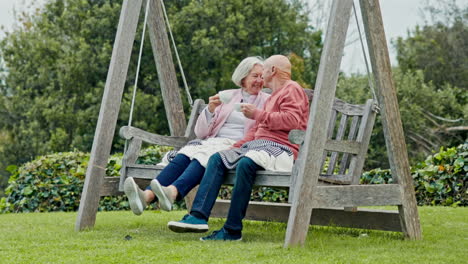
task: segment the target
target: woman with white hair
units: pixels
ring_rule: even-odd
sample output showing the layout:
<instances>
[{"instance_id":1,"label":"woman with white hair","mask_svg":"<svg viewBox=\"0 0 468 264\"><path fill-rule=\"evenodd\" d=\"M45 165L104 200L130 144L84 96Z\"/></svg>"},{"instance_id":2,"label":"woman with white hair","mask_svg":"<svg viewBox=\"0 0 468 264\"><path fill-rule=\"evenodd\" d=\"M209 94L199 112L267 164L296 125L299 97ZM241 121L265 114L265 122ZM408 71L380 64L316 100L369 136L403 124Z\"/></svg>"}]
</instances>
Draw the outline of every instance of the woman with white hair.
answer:
<instances>
[{"instance_id":1,"label":"woman with white hair","mask_svg":"<svg viewBox=\"0 0 468 264\"><path fill-rule=\"evenodd\" d=\"M256 121L246 118L239 108L240 103L247 103L252 104L261 109L269 95L261 91L263 87L262 73L263 69L263 61L257 57L247 57L239 64L232 75L232 81L240 88L223 91L209 98L209 102L206 108L200 114L195 127L196 140L191 141L177 152L168 153L161 164L166 166L144 191L139 188L132 177L126 179L124 185L124 191L128 198L130 206L134 214L140 215L149 203L158 198L161 210L170 211L175 200L181 199L187 195L195 186L199 184L204 174L210 156L220 151L228 149L237 141L243 138L249 129L254 126ZM236 107L238 111L234 111Z\"/></svg>"}]
</instances>

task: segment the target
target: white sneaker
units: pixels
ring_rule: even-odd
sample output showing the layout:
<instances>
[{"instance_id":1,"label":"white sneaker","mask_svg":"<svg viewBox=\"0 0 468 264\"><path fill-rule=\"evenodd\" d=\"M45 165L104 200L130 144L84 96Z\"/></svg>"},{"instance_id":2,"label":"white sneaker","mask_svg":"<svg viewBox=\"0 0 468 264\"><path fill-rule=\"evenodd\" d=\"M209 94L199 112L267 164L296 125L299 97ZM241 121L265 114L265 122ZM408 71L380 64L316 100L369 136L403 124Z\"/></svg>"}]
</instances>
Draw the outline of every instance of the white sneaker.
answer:
<instances>
[{"instance_id":1,"label":"white sneaker","mask_svg":"<svg viewBox=\"0 0 468 264\"><path fill-rule=\"evenodd\" d=\"M171 211L174 200L170 197L172 197L172 191L167 187L165 187L161 186L159 182L155 179L153 179L150 184L151 188L153 192L156 196L158 198L161 209L165 211Z\"/></svg>"},{"instance_id":2,"label":"white sneaker","mask_svg":"<svg viewBox=\"0 0 468 264\"><path fill-rule=\"evenodd\" d=\"M146 207L147 205L145 198L144 191L141 190L135 182L133 178L129 177L125 180L124 185L124 191L126 195L128 198L129 204L132 211L135 215L141 215Z\"/></svg>"}]
</instances>

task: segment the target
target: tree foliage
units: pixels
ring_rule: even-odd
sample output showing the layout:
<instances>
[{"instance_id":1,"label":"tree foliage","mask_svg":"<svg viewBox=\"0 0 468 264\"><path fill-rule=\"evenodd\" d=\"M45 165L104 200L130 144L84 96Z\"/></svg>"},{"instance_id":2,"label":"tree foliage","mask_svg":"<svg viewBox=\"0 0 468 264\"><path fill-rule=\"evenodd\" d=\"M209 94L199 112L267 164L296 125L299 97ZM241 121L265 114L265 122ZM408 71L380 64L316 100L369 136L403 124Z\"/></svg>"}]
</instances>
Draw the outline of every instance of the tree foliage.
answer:
<instances>
[{"instance_id":1,"label":"tree foliage","mask_svg":"<svg viewBox=\"0 0 468 264\"><path fill-rule=\"evenodd\" d=\"M398 62L400 67L403 71L422 70L424 74L424 78L426 82L432 81L439 88L443 88L447 83L453 86L468 89L468 26L467 22L468 16L468 5L459 1L453 0L441 0L439 1L427 1L424 10L423 15L426 21L424 26L418 26L413 30L409 32L406 38L399 37L394 44L396 48Z\"/></svg>"},{"instance_id":2,"label":"tree foliage","mask_svg":"<svg viewBox=\"0 0 468 264\"><path fill-rule=\"evenodd\" d=\"M121 7L121 1L111 0L87 1L49 0L41 10L31 13L22 13L18 18L16 29L6 34L0 45L0 60L4 61L0 81L0 175L8 174L4 170L8 164L21 164L32 159L38 155L75 149L83 151L89 150L91 146L110 59ZM233 87L230 77L235 67L243 57L255 55L266 57L273 54L296 54L296 60L303 63L295 75L306 82L313 83L321 48L321 34L308 25L308 18L301 1L271 0L250 1L238 0L219 1L215 0L166 1L173 32L193 96L205 98L219 90ZM149 38L144 46L133 126L162 134L169 133ZM129 114L132 87L134 79L143 18L142 11L135 41L117 128L125 124ZM113 150L122 150L122 141L115 136Z\"/></svg>"},{"instance_id":3,"label":"tree foliage","mask_svg":"<svg viewBox=\"0 0 468 264\"><path fill-rule=\"evenodd\" d=\"M397 57L399 65L403 71L418 70L423 70L426 83L432 81L436 86L441 87L447 83L459 87L468 88L468 37L468 25L461 20L456 20L453 25L449 26L441 24L420 27L418 26L407 39L399 38L396 40Z\"/></svg>"},{"instance_id":4,"label":"tree foliage","mask_svg":"<svg viewBox=\"0 0 468 264\"><path fill-rule=\"evenodd\" d=\"M404 73L398 68L393 68L393 77L397 91L398 102L408 150L411 163L415 164L423 159L433 151L438 149L442 146L452 146L464 143L465 137L453 134L447 130L447 124L436 119L432 116L439 116L448 119L462 119L467 117L466 114L467 107L465 102L458 100L465 91L460 88L451 86L447 84L443 89L439 89L432 83L425 83L422 71L408 72ZM337 89L337 97L351 103L362 104L372 96L368 83L367 77L363 76L355 76L346 78L340 78ZM366 161L366 167L369 169L378 167L389 168L383 131L381 120L381 115L377 115L370 143L368 157Z\"/></svg>"}]
</instances>

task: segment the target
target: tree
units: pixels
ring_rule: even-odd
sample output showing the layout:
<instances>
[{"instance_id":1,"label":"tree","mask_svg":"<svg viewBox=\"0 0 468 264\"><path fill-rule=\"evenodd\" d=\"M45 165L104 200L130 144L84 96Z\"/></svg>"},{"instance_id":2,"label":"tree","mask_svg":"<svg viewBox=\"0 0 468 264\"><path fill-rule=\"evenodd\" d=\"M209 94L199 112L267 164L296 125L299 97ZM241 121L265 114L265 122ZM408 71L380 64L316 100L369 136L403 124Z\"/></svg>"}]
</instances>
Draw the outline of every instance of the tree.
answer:
<instances>
[{"instance_id":1,"label":"tree","mask_svg":"<svg viewBox=\"0 0 468 264\"><path fill-rule=\"evenodd\" d=\"M433 98L438 98L430 104L421 105L425 120L431 123L435 134L445 136L443 145L450 146L463 143L463 140L468 139L468 128L467 124L468 116L468 27L467 23L468 13L468 4L460 5L461 1L451 0L444 0L440 1L427 1L424 9L425 23L422 27L418 26L408 34L407 38L398 38L394 44L397 51L397 57L400 69L405 73L413 73L417 75L422 72L426 85L434 85ZM455 105L462 106L453 108L447 105L447 110L437 113L433 111L431 105L439 105L442 95L453 100ZM432 137L421 137L422 134L413 134L413 140L420 142L422 146L428 145L440 146L440 140L436 140Z\"/></svg>"},{"instance_id":2,"label":"tree","mask_svg":"<svg viewBox=\"0 0 468 264\"><path fill-rule=\"evenodd\" d=\"M10 164L21 164L39 155L55 152L74 150L89 151L91 147L101 99L106 78L121 7L121 1L105 0L82 1L62 0L49 0L41 10L22 14L18 17L18 28L7 34L0 44L0 58L5 62L0 78L0 160L0 176L6 177L5 167ZM239 0L217 1L178 0L166 2L173 31L193 96L205 99L219 90L235 87L230 80L232 72L241 59L247 56L258 55L265 57L276 53L287 54L294 52L303 66L297 68L303 72L293 73L303 81L314 84L322 42L320 33L310 27L301 1L271 0ZM133 126L161 134L169 133L149 39L144 46ZM143 18L141 14L117 128L127 123L134 79ZM114 140L113 151L122 151L123 141L116 136Z\"/></svg>"},{"instance_id":3,"label":"tree","mask_svg":"<svg viewBox=\"0 0 468 264\"><path fill-rule=\"evenodd\" d=\"M448 85L442 89L438 89L432 82L426 83L424 77L422 70L405 72L398 68L394 68L392 72L396 88L402 122L410 160L413 165L422 160L433 151L439 150L441 146L455 146L464 142L464 136L454 135L447 130L447 124L438 120L435 120L433 116L443 117L446 119L462 119L467 117L462 115L467 113L467 105L457 99L465 92L462 89ZM366 76L353 76L347 78L343 77L338 81L337 97L354 104L363 104L367 99L372 97ZM373 130L369 148L368 157L366 161L366 168L388 168L389 166L380 115L377 115L376 123Z\"/></svg>"},{"instance_id":4,"label":"tree","mask_svg":"<svg viewBox=\"0 0 468 264\"><path fill-rule=\"evenodd\" d=\"M394 44L397 51L397 57L400 68L405 72L415 70L422 70L424 74L424 78L426 82L432 81L438 88L442 88L447 83L453 86L468 89L468 26L467 22L468 14L468 4L460 8L455 0L444 0L439 5L428 2L425 9L425 14L431 18L421 27L417 26L413 31L409 33L407 38L399 37Z\"/></svg>"}]
</instances>

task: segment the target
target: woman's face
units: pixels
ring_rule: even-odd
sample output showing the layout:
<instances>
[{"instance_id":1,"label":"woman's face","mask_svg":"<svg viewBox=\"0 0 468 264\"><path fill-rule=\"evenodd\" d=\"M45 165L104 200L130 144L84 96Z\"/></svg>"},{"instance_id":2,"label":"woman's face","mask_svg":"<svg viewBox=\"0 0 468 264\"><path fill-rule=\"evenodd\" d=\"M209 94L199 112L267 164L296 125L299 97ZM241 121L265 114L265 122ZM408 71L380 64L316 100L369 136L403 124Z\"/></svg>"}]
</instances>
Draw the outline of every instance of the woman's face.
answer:
<instances>
[{"instance_id":1,"label":"woman's face","mask_svg":"<svg viewBox=\"0 0 468 264\"><path fill-rule=\"evenodd\" d=\"M255 95L259 93L263 87L263 80L262 76L263 68L261 65L255 65L251 70L249 74L242 80L242 84L245 91L251 95Z\"/></svg>"}]
</instances>

